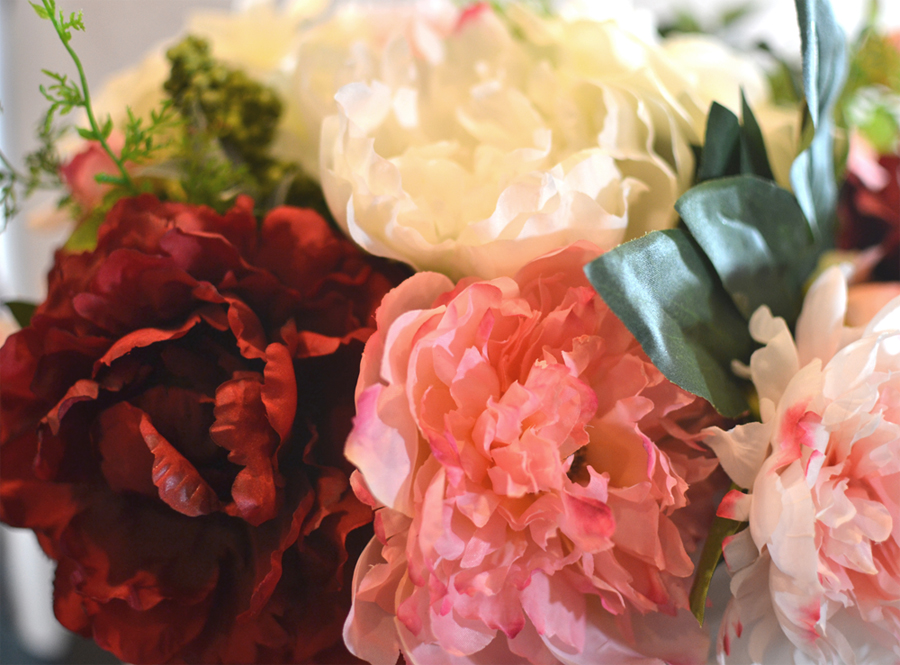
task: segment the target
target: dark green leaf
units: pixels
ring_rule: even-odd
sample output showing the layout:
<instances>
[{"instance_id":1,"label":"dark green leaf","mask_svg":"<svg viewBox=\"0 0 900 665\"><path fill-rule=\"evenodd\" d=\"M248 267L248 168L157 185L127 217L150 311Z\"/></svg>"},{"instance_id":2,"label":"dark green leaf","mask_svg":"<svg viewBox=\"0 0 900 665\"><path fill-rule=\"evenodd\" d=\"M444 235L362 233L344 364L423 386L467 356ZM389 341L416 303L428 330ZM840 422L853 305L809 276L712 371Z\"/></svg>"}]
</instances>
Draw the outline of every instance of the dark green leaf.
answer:
<instances>
[{"instance_id":1,"label":"dark green leaf","mask_svg":"<svg viewBox=\"0 0 900 665\"><path fill-rule=\"evenodd\" d=\"M832 136L833 127L832 110L845 82L847 67L846 45L843 33L836 20L829 2L825 0L796 0L802 43L804 92L811 121L815 127L815 133L808 147L797 158L791 168L791 185L817 239L822 244L833 243L837 194L835 181Z\"/></svg>"},{"instance_id":2,"label":"dark green leaf","mask_svg":"<svg viewBox=\"0 0 900 665\"><path fill-rule=\"evenodd\" d=\"M691 189L679 199L675 206L694 237L713 265L731 299L747 320L760 305L767 304L776 316L783 316L790 324L797 318L802 300L802 287L815 265L812 236L806 219L794 196L771 181L753 176L744 175L706 182Z\"/></svg>"},{"instance_id":3,"label":"dark green leaf","mask_svg":"<svg viewBox=\"0 0 900 665\"><path fill-rule=\"evenodd\" d=\"M697 178L699 182L729 175L734 175L740 172L740 144L741 128L737 117L728 109L717 102L713 102L708 117L704 145L701 155Z\"/></svg>"},{"instance_id":4,"label":"dark green leaf","mask_svg":"<svg viewBox=\"0 0 900 665\"><path fill-rule=\"evenodd\" d=\"M684 389L708 400L724 415L734 417L746 412L747 406L742 384L731 371L731 360L747 361L754 347L745 320L736 308L716 275L712 265L686 230L676 229L652 233L617 247L586 266L585 272L597 291L638 340L653 363L672 381Z\"/></svg>"},{"instance_id":5,"label":"dark green leaf","mask_svg":"<svg viewBox=\"0 0 900 665\"><path fill-rule=\"evenodd\" d=\"M80 137L86 140L97 140L97 137L95 133L92 129L87 129L78 127L76 130Z\"/></svg>"},{"instance_id":6,"label":"dark green leaf","mask_svg":"<svg viewBox=\"0 0 900 665\"><path fill-rule=\"evenodd\" d=\"M35 303L20 301L7 301L3 303L10 311L17 323L23 328L28 326L37 307Z\"/></svg>"},{"instance_id":7,"label":"dark green leaf","mask_svg":"<svg viewBox=\"0 0 900 665\"><path fill-rule=\"evenodd\" d=\"M742 88L741 92L742 110L742 129L740 138L741 144L740 157L741 167L740 172L744 174L755 175L774 181L762 133L758 123L747 101Z\"/></svg>"},{"instance_id":8,"label":"dark green leaf","mask_svg":"<svg viewBox=\"0 0 900 665\"><path fill-rule=\"evenodd\" d=\"M816 127L823 121L831 118L831 111L843 87L847 68L847 58L845 37L834 15L830 2L826 0L795 0L801 36L804 93Z\"/></svg>"},{"instance_id":9,"label":"dark green leaf","mask_svg":"<svg viewBox=\"0 0 900 665\"><path fill-rule=\"evenodd\" d=\"M729 537L734 535L744 528L748 524L720 517L716 517L712 524L701 554L689 596L690 607L692 612L702 626L704 619L708 590L714 573L722 554L723 543Z\"/></svg>"},{"instance_id":10,"label":"dark green leaf","mask_svg":"<svg viewBox=\"0 0 900 665\"><path fill-rule=\"evenodd\" d=\"M46 9L46 8L33 2L29 2L34 9L38 17L45 20L50 19L50 15Z\"/></svg>"}]
</instances>

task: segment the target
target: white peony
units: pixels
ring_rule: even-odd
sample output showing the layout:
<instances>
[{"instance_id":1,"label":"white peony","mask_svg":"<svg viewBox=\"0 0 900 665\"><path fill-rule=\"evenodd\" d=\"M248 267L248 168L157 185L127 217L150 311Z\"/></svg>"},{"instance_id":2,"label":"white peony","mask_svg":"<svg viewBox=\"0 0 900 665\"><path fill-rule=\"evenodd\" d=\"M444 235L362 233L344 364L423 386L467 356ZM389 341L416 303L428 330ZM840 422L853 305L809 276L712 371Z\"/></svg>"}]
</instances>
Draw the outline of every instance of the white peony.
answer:
<instances>
[{"instance_id":1,"label":"white peony","mask_svg":"<svg viewBox=\"0 0 900 665\"><path fill-rule=\"evenodd\" d=\"M323 110L335 110L323 123L321 139L321 178L328 202L339 223L367 250L457 278L468 274L488 278L511 274L528 261L552 249L584 238L604 248L675 223L674 203L690 184L695 166L691 146L702 141L709 102L732 83L723 101L732 106L743 83L754 103L766 95L764 80L752 64L735 68L736 55L722 61L723 46L708 50L710 58L673 56L614 21L539 16L516 4L501 17L482 4L457 14L449 3L429 2L378 13L350 8L307 33L299 52L295 95L302 97L305 125L311 128ZM714 89L703 87L718 65ZM328 92L343 83L333 105Z\"/></svg>"}]
</instances>

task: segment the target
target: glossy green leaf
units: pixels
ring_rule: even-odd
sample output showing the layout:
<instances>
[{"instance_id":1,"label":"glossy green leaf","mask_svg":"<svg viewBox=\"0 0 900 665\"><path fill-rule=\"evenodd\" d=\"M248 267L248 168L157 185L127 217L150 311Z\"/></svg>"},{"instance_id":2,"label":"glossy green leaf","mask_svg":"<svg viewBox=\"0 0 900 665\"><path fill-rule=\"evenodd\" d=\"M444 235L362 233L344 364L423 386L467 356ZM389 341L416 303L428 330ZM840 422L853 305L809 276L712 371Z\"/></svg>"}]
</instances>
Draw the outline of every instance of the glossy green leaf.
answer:
<instances>
[{"instance_id":1,"label":"glossy green leaf","mask_svg":"<svg viewBox=\"0 0 900 665\"><path fill-rule=\"evenodd\" d=\"M691 610L698 622L702 625L704 620L708 591L715 570L721 558L724 541L742 530L748 524L716 516L711 526L698 563L689 596L689 602Z\"/></svg>"},{"instance_id":2,"label":"glossy green leaf","mask_svg":"<svg viewBox=\"0 0 900 665\"><path fill-rule=\"evenodd\" d=\"M585 271L593 286L638 340L651 360L667 378L684 389L708 400L725 416L735 417L748 410L743 384L731 371L732 359L747 361L754 347L745 320L734 305L698 244L682 229L651 233L613 249L586 266Z\"/></svg>"},{"instance_id":3,"label":"glossy green leaf","mask_svg":"<svg viewBox=\"0 0 900 665\"><path fill-rule=\"evenodd\" d=\"M20 301L7 301L3 303L10 311L13 317L22 328L28 326L37 307L35 303Z\"/></svg>"},{"instance_id":4,"label":"glossy green leaf","mask_svg":"<svg viewBox=\"0 0 900 665\"><path fill-rule=\"evenodd\" d=\"M815 265L814 243L807 221L794 196L771 181L754 176L743 175L710 181L692 188L678 200L676 208L693 236L713 265L725 289L744 318L748 319L759 306L767 304L776 316L783 316L790 324L797 318L802 302L802 287Z\"/></svg>"}]
</instances>

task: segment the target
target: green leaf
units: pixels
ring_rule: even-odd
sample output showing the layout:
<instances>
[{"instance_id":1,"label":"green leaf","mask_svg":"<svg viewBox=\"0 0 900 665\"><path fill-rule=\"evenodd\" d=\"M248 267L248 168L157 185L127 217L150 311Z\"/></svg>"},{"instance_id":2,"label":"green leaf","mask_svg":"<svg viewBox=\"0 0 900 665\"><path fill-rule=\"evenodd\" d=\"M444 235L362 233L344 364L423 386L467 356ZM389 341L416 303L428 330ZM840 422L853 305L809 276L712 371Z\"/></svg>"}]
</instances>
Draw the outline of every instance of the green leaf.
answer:
<instances>
[{"instance_id":1,"label":"green leaf","mask_svg":"<svg viewBox=\"0 0 900 665\"><path fill-rule=\"evenodd\" d=\"M46 20L50 20L50 15L45 7L34 2L30 2L30 4L34 9L37 15L41 19Z\"/></svg>"},{"instance_id":2,"label":"green leaf","mask_svg":"<svg viewBox=\"0 0 900 665\"><path fill-rule=\"evenodd\" d=\"M723 542L746 527L747 523L723 518L717 516L713 521L699 560L689 596L690 608L695 617L701 625L703 624L709 587L714 573L722 554Z\"/></svg>"},{"instance_id":3,"label":"green leaf","mask_svg":"<svg viewBox=\"0 0 900 665\"><path fill-rule=\"evenodd\" d=\"M70 14L70 17L67 23L67 26L75 30L81 31L85 31L85 26L83 20L83 11L79 11L76 13L74 12Z\"/></svg>"},{"instance_id":4,"label":"green leaf","mask_svg":"<svg viewBox=\"0 0 900 665\"><path fill-rule=\"evenodd\" d=\"M111 116L107 116L107 119L101 129L101 134L104 139L106 139L110 136L113 129L113 122Z\"/></svg>"},{"instance_id":5,"label":"green leaf","mask_svg":"<svg viewBox=\"0 0 900 665\"><path fill-rule=\"evenodd\" d=\"M741 89L742 115L742 129L740 139L741 143L740 158L742 174L755 175L774 181L761 129L746 99L743 89Z\"/></svg>"},{"instance_id":6,"label":"green leaf","mask_svg":"<svg viewBox=\"0 0 900 665\"><path fill-rule=\"evenodd\" d=\"M776 316L783 316L790 324L796 319L802 303L803 285L815 266L814 242L806 219L794 196L771 181L754 176L743 175L705 182L691 189L678 200L675 206L691 233L713 265L725 289L744 318L748 319L759 306L767 304Z\"/></svg>"},{"instance_id":7,"label":"green leaf","mask_svg":"<svg viewBox=\"0 0 900 665\"><path fill-rule=\"evenodd\" d=\"M2 303L7 307L18 324L23 328L29 325L32 317L37 307L37 304L23 301L7 301Z\"/></svg>"},{"instance_id":8,"label":"green leaf","mask_svg":"<svg viewBox=\"0 0 900 665\"><path fill-rule=\"evenodd\" d=\"M702 182L713 179L742 174L756 175L770 179L774 179L769 163L767 152L760 127L742 92L742 104L743 126L734 113L717 102L713 102L708 117L704 144L697 174L697 181Z\"/></svg>"},{"instance_id":9,"label":"green leaf","mask_svg":"<svg viewBox=\"0 0 900 665\"><path fill-rule=\"evenodd\" d=\"M847 52L844 34L838 23L828 0L795 0L801 36L804 93L815 125L830 118L833 105L842 91L847 69Z\"/></svg>"},{"instance_id":10,"label":"green leaf","mask_svg":"<svg viewBox=\"0 0 900 665\"><path fill-rule=\"evenodd\" d=\"M80 137L86 140L97 140L97 137L95 133L92 129L87 129L78 127L76 130Z\"/></svg>"},{"instance_id":11,"label":"green leaf","mask_svg":"<svg viewBox=\"0 0 900 665\"><path fill-rule=\"evenodd\" d=\"M832 246L834 243L838 189L835 179L833 145L831 134L832 123L828 121L819 125L809 147L797 156L791 167L790 174L791 184L798 202L807 218L811 229L818 242L824 246Z\"/></svg>"},{"instance_id":12,"label":"green leaf","mask_svg":"<svg viewBox=\"0 0 900 665\"><path fill-rule=\"evenodd\" d=\"M701 249L685 230L676 229L651 233L613 249L586 266L585 271L590 281L612 310L635 336L651 360L667 378L684 389L709 401L725 416L736 417L748 409L742 382L731 372L732 359L747 361L755 346L749 334L746 321L738 311Z\"/></svg>"},{"instance_id":13,"label":"green leaf","mask_svg":"<svg viewBox=\"0 0 900 665\"><path fill-rule=\"evenodd\" d=\"M729 175L734 175L740 172L740 146L741 128L737 116L728 109L717 102L713 102L708 117L705 138L696 180L700 182Z\"/></svg>"},{"instance_id":14,"label":"green leaf","mask_svg":"<svg viewBox=\"0 0 900 665\"><path fill-rule=\"evenodd\" d=\"M91 251L95 249L97 245L99 228L104 219L102 215L93 215L80 224L79 224L67 240L64 246L65 249L72 252L78 252Z\"/></svg>"},{"instance_id":15,"label":"green leaf","mask_svg":"<svg viewBox=\"0 0 900 665\"><path fill-rule=\"evenodd\" d=\"M791 169L791 185L815 236L821 244L833 244L836 217L837 189L835 179L832 134L833 128L832 111L843 87L847 70L847 56L844 35L836 20L829 2L825 0L796 0L801 35L803 64L803 86L810 118L815 128L815 133L808 147L795 160Z\"/></svg>"}]
</instances>

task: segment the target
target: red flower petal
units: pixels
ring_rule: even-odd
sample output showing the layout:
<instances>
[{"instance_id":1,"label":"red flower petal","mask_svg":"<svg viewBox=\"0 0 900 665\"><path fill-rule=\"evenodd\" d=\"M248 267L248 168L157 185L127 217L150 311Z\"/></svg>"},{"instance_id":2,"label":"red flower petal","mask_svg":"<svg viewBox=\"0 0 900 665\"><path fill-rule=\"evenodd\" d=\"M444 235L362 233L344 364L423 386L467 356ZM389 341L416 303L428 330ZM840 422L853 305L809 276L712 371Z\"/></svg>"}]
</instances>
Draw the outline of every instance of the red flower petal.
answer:
<instances>
[{"instance_id":1,"label":"red flower petal","mask_svg":"<svg viewBox=\"0 0 900 665\"><path fill-rule=\"evenodd\" d=\"M148 449L140 428L143 412L130 404L122 402L104 411L99 416L98 447L102 457L101 470L108 483L111 490L115 492L130 491L153 497L159 496L152 477L154 460L154 456Z\"/></svg>"},{"instance_id":2,"label":"red flower petal","mask_svg":"<svg viewBox=\"0 0 900 665\"><path fill-rule=\"evenodd\" d=\"M214 491L187 460L155 429L147 416L143 414L140 424L140 432L154 458L152 473L153 482L158 489L159 497L174 510L187 516L197 516L211 513L220 509L220 503Z\"/></svg>"},{"instance_id":3,"label":"red flower petal","mask_svg":"<svg viewBox=\"0 0 900 665\"><path fill-rule=\"evenodd\" d=\"M273 518L278 510L276 484L283 484L283 480L274 469L272 459L277 442L275 433L270 426L261 395L262 383L258 375L248 374L220 385L216 393L215 422L210 429L210 435L217 444L230 451L228 457L231 462L245 467L238 475L232 487L233 508L230 504L227 511L242 518L255 526Z\"/></svg>"}]
</instances>

